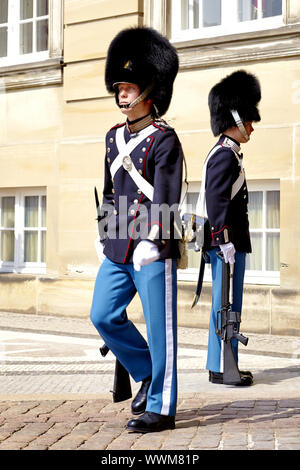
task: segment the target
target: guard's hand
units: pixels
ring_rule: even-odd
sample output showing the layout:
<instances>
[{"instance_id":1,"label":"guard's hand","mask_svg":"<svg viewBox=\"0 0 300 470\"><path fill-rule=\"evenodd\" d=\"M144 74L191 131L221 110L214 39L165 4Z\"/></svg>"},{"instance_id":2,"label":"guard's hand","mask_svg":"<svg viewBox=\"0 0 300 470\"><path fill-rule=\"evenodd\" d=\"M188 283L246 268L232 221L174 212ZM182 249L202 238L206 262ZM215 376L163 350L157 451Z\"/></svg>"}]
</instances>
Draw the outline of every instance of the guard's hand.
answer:
<instances>
[{"instance_id":1,"label":"guard's hand","mask_svg":"<svg viewBox=\"0 0 300 470\"><path fill-rule=\"evenodd\" d=\"M95 247L99 261L102 263L106 257L103 252L104 250L104 246L102 242L100 240L100 236L98 236L95 240L94 245L95 243Z\"/></svg>"},{"instance_id":2,"label":"guard's hand","mask_svg":"<svg viewBox=\"0 0 300 470\"><path fill-rule=\"evenodd\" d=\"M228 243L220 245L221 250L223 254L225 263L227 263L234 264L235 260L235 253L236 251L234 246L232 242L228 242Z\"/></svg>"},{"instance_id":3,"label":"guard's hand","mask_svg":"<svg viewBox=\"0 0 300 470\"><path fill-rule=\"evenodd\" d=\"M159 258L159 251L157 246L153 243L147 240L142 240L137 246L134 251L133 256L133 260L134 268L136 271L140 271L141 267L147 265L156 260Z\"/></svg>"}]
</instances>

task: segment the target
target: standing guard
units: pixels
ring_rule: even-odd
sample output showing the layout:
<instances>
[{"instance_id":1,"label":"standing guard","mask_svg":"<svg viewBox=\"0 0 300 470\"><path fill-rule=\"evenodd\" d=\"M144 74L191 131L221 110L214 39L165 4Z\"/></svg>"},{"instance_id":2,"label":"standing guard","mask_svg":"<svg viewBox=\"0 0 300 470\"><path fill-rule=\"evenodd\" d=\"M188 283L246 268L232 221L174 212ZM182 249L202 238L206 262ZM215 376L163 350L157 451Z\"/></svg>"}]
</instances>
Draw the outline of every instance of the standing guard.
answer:
<instances>
[{"instance_id":1,"label":"standing guard","mask_svg":"<svg viewBox=\"0 0 300 470\"><path fill-rule=\"evenodd\" d=\"M209 328L208 353L206 367L209 371L209 380L213 383L228 383L247 386L253 384L253 377L250 371L240 371L236 380L225 380L225 372L223 368L223 358L224 334L221 330L220 319L220 312L224 309L222 303L222 262L229 263L234 266L231 309L239 320L242 309L242 301L246 253L251 253L248 213L248 191L242 161L243 156L240 152L240 144L248 142L253 131L252 123L260 121L260 117L257 105L261 98L260 84L255 76L241 70L233 73L222 80L211 89L208 100L211 119L211 126L214 136L220 136L216 145L210 153L205 165L206 173L202 182L205 186L205 214L199 214L208 218L204 228L205 233L203 250L207 261L211 264L212 276L212 304ZM238 322L233 326L231 321L229 328L234 327L235 335L231 338L233 354L238 365L238 338L244 339L238 332Z\"/></svg>"},{"instance_id":2,"label":"standing guard","mask_svg":"<svg viewBox=\"0 0 300 470\"><path fill-rule=\"evenodd\" d=\"M173 90L173 83L178 71L178 59L176 51L167 39L151 28L142 27L123 30L112 41L108 51L105 74L106 89L115 95L116 103L127 119L125 123L115 125L106 135L105 169L103 199L98 218L100 238L98 250L103 252L104 261L101 265L96 279L91 310L91 320L108 347L136 382L142 381L142 385L131 406L132 413L141 416L128 422L127 429L134 432L148 432L174 429L177 397L177 295L176 260L180 257L177 238L174 234L174 210L169 211L168 217L157 210L161 205L173 209L178 206L181 192L183 154L179 140L173 128L161 119L169 107ZM126 308L137 292L141 300L147 329L148 344L127 316Z\"/></svg>"}]
</instances>

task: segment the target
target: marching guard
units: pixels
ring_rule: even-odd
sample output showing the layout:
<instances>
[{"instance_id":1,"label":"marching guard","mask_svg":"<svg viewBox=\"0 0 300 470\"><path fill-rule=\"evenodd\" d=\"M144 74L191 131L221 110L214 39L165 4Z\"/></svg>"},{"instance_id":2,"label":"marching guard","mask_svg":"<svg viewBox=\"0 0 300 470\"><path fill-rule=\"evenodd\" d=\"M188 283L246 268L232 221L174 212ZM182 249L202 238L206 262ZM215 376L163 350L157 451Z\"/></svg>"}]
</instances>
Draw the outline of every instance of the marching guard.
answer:
<instances>
[{"instance_id":1,"label":"marching guard","mask_svg":"<svg viewBox=\"0 0 300 470\"><path fill-rule=\"evenodd\" d=\"M173 226L174 216L172 210L168 219L152 209L161 205L169 207L178 205L181 192L183 155L181 145L174 129L161 119L169 107L173 90L173 83L178 71L178 58L175 50L168 40L152 28L139 27L124 29L114 38L109 47L106 64L105 79L107 90L115 95L116 103L127 121L111 128L106 136L105 173L104 180L103 199L99 214L100 240L97 247L103 259L96 279L91 310L91 320L108 347L136 382L143 382L131 405L132 414L140 416L128 422L127 429L133 432L151 432L174 428L177 397L177 294L176 261L180 256L178 245ZM141 300L147 331L147 342L127 316L126 308L137 292Z\"/></svg>"},{"instance_id":2,"label":"marching guard","mask_svg":"<svg viewBox=\"0 0 300 470\"><path fill-rule=\"evenodd\" d=\"M218 320L218 313L222 308L221 302L222 288L222 260L234 266L233 281L233 294L232 311L241 313L246 253L251 253L248 213L248 193L244 170L240 144L248 142L253 131L252 123L260 121L260 117L257 106L261 98L260 84L255 76L243 70L239 70L224 78L211 89L208 100L211 120L211 126L214 136L219 136L219 140L210 153L205 163L206 171L201 183L205 185L205 214L208 219L204 227L204 243L203 250L206 260L211 264L212 278L212 302L209 331L207 362L206 367L209 372L209 380L213 383L223 384L223 342L215 331L219 329ZM253 382L253 377L250 371L240 371L239 385L250 386ZM238 339L232 338L232 347L236 362L238 365Z\"/></svg>"}]
</instances>

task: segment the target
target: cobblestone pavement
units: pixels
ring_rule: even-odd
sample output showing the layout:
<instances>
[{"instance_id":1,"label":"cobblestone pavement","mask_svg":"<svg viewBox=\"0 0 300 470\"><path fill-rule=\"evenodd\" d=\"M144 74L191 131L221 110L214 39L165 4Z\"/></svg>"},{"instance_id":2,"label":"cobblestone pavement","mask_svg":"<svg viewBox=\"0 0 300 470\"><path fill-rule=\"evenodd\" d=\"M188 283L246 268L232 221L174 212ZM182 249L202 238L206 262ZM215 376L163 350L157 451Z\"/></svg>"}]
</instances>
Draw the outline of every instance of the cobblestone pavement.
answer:
<instances>
[{"instance_id":1,"label":"cobblestone pavement","mask_svg":"<svg viewBox=\"0 0 300 470\"><path fill-rule=\"evenodd\" d=\"M196 452L202 450L300 450L300 337L292 337L249 334L249 342L247 347L240 346L240 368L253 371L254 385L250 387L235 387L211 384L205 371L207 331L194 328L179 328L178 370L179 388L178 410L175 430L146 434L130 433L125 430L126 423L132 417L130 411L130 400L116 404L112 403L110 391L113 381L114 358L110 352L105 359L98 353L102 342L89 320L19 314L0 312L0 450L151 450L168 450ZM132 383L133 395L140 385ZM145 334L144 325L140 324L139 329Z\"/></svg>"}]
</instances>

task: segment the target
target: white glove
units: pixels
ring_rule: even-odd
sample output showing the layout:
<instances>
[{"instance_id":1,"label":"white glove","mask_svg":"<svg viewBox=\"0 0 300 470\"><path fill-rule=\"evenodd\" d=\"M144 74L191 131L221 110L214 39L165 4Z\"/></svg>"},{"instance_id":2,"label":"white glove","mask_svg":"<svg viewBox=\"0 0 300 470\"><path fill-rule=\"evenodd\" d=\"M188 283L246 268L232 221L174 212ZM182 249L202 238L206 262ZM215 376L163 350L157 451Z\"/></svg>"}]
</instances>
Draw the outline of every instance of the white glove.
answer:
<instances>
[{"instance_id":1,"label":"white glove","mask_svg":"<svg viewBox=\"0 0 300 470\"><path fill-rule=\"evenodd\" d=\"M103 262L106 257L103 252L104 250L104 246L102 242L100 240L100 236L98 236L95 240L95 242L94 242L98 258L101 264Z\"/></svg>"},{"instance_id":2,"label":"white glove","mask_svg":"<svg viewBox=\"0 0 300 470\"><path fill-rule=\"evenodd\" d=\"M226 264L227 263L234 264L235 260L235 250L236 252L234 245L231 243L233 242L228 242L228 243L220 245L221 250L224 256L224 260Z\"/></svg>"},{"instance_id":3,"label":"white glove","mask_svg":"<svg viewBox=\"0 0 300 470\"><path fill-rule=\"evenodd\" d=\"M159 251L157 246L151 242L147 240L142 240L137 246L134 251L133 256L133 260L134 268L136 271L140 271L141 267L147 265L156 260L159 258Z\"/></svg>"}]
</instances>

